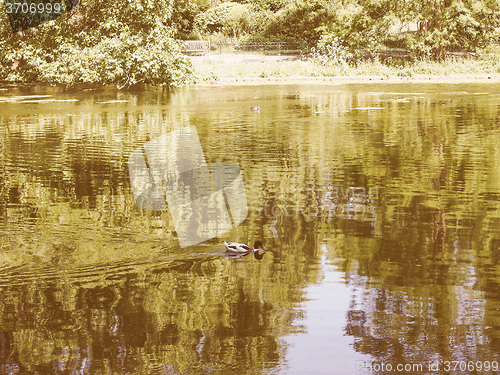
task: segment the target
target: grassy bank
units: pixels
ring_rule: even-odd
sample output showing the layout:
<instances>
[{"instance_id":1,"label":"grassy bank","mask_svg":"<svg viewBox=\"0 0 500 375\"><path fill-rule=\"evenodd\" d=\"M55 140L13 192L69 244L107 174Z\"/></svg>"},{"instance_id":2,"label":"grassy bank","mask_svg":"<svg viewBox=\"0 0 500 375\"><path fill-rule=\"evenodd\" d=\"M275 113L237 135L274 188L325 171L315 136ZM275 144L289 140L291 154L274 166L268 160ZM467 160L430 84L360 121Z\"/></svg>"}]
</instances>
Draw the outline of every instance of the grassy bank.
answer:
<instances>
[{"instance_id":1,"label":"grassy bank","mask_svg":"<svg viewBox=\"0 0 500 375\"><path fill-rule=\"evenodd\" d=\"M246 55L215 55L197 56L191 58L199 82L209 82L221 79L265 78L284 77L352 77L365 76L398 77L437 76L443 77L454 76L493 75L500 74L500 53L488 53L475 58L450 58L440 61L423 60L403 63L382 62L378 60L363 62L359 62L355 64L326 62L314 57L289 57Z\"/></svg>"}]
</instances>

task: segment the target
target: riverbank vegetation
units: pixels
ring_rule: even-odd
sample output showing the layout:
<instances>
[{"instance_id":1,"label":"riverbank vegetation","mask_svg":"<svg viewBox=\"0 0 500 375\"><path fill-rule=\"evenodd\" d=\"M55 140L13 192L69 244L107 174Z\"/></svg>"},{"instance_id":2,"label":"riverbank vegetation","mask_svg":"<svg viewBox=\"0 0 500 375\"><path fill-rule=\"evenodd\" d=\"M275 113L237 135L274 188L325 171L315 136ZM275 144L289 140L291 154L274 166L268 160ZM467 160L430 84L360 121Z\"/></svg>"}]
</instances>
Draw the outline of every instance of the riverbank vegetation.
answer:
<instances>
[{"instance_id":1,"label":"riverbank vegetation","mask_svg":"<svg viewBox=\"0 0 500 375\"><path fill-rule=\"evenodd\" d=\"M406 77L431 76L441 77L452 76L462 76L495 75L500 74L500 48L486 50L480 55L476 57L448 57L437 61L429 58L420 58L413 61L403 61L395 59L382 60L378 58L348 62L318 54L296 58L288 58L284 57L280 60L265 56L249 55L242 55L238 56L224 55L217 56L213 55L196 57L192 59L195 73L199 81L216 83L218 79L231 78L237 79L250 78L301 77L343 77L352 76Z\"/></svg>"},{"instance_id":2,"label":"riverbank vegetation","mask_svg":"<svg viewBox=\"0 0 500 375\"><path fill-rule=\"evenodd\" d=\"M495 29L499 26L500 4L499 0L449 0L431 1L409 0L402 3L394 0L343 0L255 0L227 2L200 0L206 9L192 17L193 21L177 35L182 38L209 38L216 34L220 37L230 37L236 40L292 40L305 42L310 47L314 47L323 53L346 57L376 52L382 48L395 47L406 50L418 57L444 58L447 51L457 51L474 52L487 45L499 36ZM204 9L201 5L198 10Z\"/></svg>"},{"instance_id":3,"label":"riverbank vegetation","mask_svg":"<svg viewBox=\"0 0 500 375\"><path fill-rule=\"evenodd\" d=\"M4 7L0 15L0 80L73 84L81 82L92 83L115 83L120 86L138 83L165 84L171 86L179 86L197 80L191 62L182 52L182 40L209 39L216 50L224 42L241 43L255 41L295 41L304 43L304 53L311 57L299 70L308 75L384 74L401 75L426 74L433 70L448 70L451 63L453 72L458 74L457 69L472 69L476 73L498 73L498 63L485 52L499 41L500 0L453 0L425 1L409 0L402 3L392 0L339 1L335 0L250 0L231 1L211 0L132 0L125 2L114 0L83 0L74 8L54 21L17 33L12 33ZM287 62L278 68L268 67L269 72L261 71L257 75L287 76L287 66L293 65L290 75L300 67ZM450 52L482 55L479 59L456 63L448 58ZM217 74L209 64L201 72L201 79ZM390 51L389 58L379 59L380 51ZM467 70L461 73L473 73Z\"/></svg>"}]
</instances>

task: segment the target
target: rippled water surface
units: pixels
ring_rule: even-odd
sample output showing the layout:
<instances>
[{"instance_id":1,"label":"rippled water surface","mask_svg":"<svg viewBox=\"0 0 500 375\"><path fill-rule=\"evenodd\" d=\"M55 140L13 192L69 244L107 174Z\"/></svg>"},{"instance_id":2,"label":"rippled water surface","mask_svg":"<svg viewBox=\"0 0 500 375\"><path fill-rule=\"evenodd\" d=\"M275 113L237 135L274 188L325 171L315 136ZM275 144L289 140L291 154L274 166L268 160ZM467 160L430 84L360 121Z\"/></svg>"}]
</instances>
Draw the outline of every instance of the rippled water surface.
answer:
<instances>
[{"instance_id":1,"label":"rippled water surface","mask_svg":"<svg viewBox=\"0 0 500 375\"><path fill-rule=\"evenodd\" d=\"M369 83L338 85L277 85L189 88L171 93L158 89L124 92L101 90L64 91L58 88L0 87L0 374L221 374L388 373L388 366L418 365L406 373L447 373L496 373L500 362L500 89L499 84L395 84ZM136 206L129 177L128 158L133 150L161 135L195 126L207 163L231 163L241 168L249 214L243 223L218 238L181 249L170 211L143 210ZM225 255L221 240L251 243L261 239L269 249L260 260L252 256L232 258Z\"/></svg>"}]
</instances>

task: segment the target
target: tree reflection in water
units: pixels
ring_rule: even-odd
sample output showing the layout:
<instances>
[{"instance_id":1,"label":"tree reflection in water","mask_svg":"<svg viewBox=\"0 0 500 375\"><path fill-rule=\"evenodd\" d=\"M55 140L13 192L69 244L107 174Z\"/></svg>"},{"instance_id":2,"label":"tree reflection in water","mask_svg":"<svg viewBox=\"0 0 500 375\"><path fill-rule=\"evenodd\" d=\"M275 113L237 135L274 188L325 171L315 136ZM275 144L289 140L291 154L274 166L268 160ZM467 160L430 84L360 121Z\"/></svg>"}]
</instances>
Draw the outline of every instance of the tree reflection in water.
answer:
<instances>
[{"instance_id":1,"label":"tree reflection in water","mask_svg":"<svg viewBox=\"0 0 500 375\"><path fill-rule=\"evenodd\" d=\"M420 84L405 85L377 84L327 86L303 85L210 88L200 87L170 93L152 88L134 92L64 92L57 88L8 87L5 95L18 97L1 103L0 120L0 364L2 373L76 374L171 373L245 373L286 372L289 348L283 338L292 335L307 344L308 362L317 348L307 339L307 295L312 285L322 286L330 271L343 278L353 303L342 314L342 329L320 332L328 343L351 339L342 355L365 353L374 361L396 364L453 360L498 361L500 292L498 285L500 206L500 133L498 125L498 84ZM133 150L163 133L187 126L196 126L207 162L237 164L243 173L249 208L248 219L227 236L238 242L261 237L272 250L261 258L226 258L218 238L187 249L179 249L169 212L142 211L135 205L127 171L127 158ZM52 103L45 96L43 107L33 99L23 104L26 95L48 94L76 101ZM257 90L262 111L257 117L248 112ZM320 295L322 309L335 307L336 301ZM326 269L326 261L336 266L335 270Z\"/></svg>"}]
</instances>

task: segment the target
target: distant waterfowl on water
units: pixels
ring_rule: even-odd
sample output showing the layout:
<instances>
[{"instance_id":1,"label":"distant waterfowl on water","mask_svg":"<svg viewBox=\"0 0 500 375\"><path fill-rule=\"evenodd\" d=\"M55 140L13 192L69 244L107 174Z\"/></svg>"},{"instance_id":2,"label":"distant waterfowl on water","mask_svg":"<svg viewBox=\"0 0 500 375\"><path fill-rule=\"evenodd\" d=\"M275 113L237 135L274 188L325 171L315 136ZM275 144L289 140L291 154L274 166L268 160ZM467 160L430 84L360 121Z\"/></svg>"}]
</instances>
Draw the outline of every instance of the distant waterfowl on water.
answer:
<instances>
[{"instance_id":1,"label":"distant waterfowl on water","mask_svg":"<svg viewBox=\"0 0 500 375\"><path fill-rule=\"evenodd\" d=\"M254 106L250 108L252 109L250 110L260 112L261 107Z\"/></svg>"}]
</instances>

